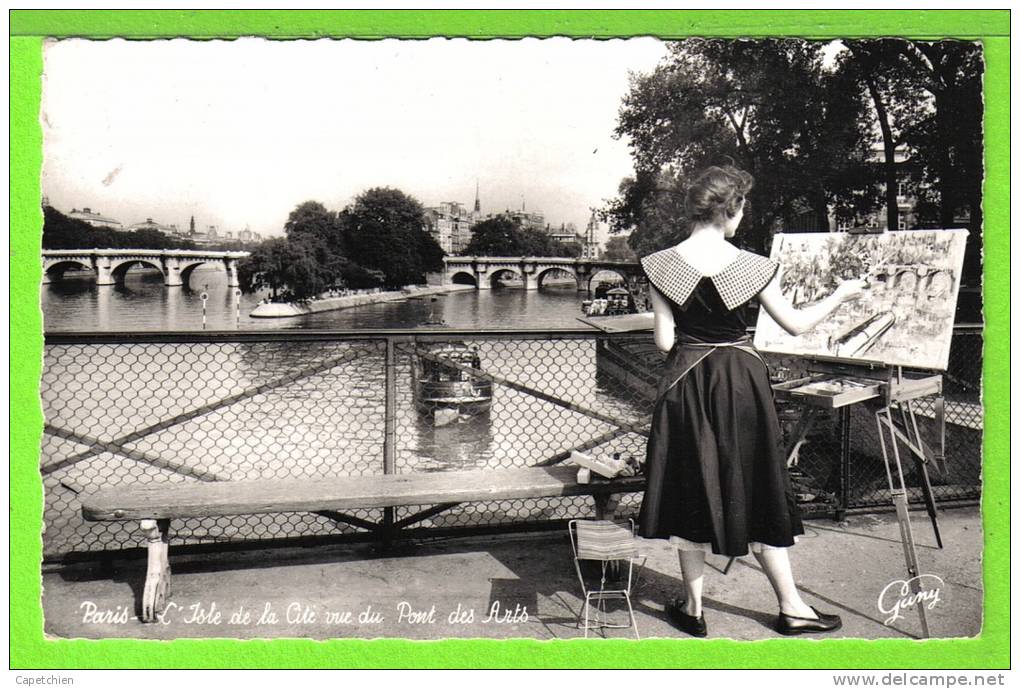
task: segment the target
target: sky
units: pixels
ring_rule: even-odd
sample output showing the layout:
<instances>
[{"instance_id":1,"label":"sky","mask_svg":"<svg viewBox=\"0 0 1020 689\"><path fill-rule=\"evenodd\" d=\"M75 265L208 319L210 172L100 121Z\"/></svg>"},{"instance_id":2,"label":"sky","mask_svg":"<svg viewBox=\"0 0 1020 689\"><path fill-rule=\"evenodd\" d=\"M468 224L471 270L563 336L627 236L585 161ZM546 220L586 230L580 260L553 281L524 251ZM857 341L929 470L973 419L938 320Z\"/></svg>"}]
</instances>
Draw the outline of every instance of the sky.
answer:
<instances>
[{"instance_id":1,"label":"sky","mask_svg":"<svg viewBox=\"0 0 1020 689\"><path fill-rule=\"evenodd\" d=\"M233 41L92 41L76 39L49 42L45 50L42 122L44 137L43 192L58 210L88 207L127 225L147 219L186 227L192 214L199 230L213 224L224 230L250 229L269 235L279 234L290 211L302 201L317 200L338 211L364 190L378 186L396 187L416 198L426 207L452 200L473 206L477 180L483 213L522 208L543 212L552 225L571 222L583 231L592 209L615 195L620 181L634 171L626 142L612 138L622 97L628 92L628 72L650 72L667 51L656 39L473 41L439 38L422 41L273 41L252 38Z\"/></svg>"}]
</instances>

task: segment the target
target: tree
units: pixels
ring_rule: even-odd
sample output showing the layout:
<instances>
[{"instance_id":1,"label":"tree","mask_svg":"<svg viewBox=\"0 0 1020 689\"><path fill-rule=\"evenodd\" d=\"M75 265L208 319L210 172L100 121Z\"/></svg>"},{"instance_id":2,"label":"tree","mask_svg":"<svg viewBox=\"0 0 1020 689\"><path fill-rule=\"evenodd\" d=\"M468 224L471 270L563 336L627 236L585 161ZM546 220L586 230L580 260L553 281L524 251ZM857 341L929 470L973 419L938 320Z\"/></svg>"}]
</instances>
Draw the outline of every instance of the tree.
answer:
<instances>
[{"instance_id":1,"label":"tree","mask_svg":"<svg viewBox=\"0 0 1020 689\"><path fill-rule=\"evenodd\" d=\"M984 107L982 92L983 61L979 44L957 41L941 41L934 43L911 41L895 41L901 63L912 71L918 85L934 99L934 111L928 110L922 121L904 133L904 139L914 152L913 156L930 188L937 189L939 213L938 222L941 227L952 227L958 209L967 208L974 233L980 232L982 216L983 147L982 126Z\"/></svg>"},{"instance_id":2,"label":"tree","mask_svg":"<svg viewBox=\"0 0 1020 689\"><path fill-rule=\"evenodd\" d=\"M156 249L193 249L197 248L193 242L174 238L156 230L147 229L131 231L116 230L111 228L94 227L79 219L70 218L51 206L45 206L42 242L42 249L86 249L101 248Z\"/></svg>"},{"instance_id":3,"label":"tree","mask_svg":"<svg viewBox=\"0 0 1020 689\"><path fill-rule=\"evenodd\" d=\"M464 251L465 255L491 256L577 257L580 247L568 245L556 240L543 230L522 227L518 219L502 214L477 223L471 228L472 237Z\"/></svg>"},{"instance_id":4,"label":"tree","mask_svg":"<svg viewBox=\"0 0 1020 689\"><path fill-rule=\"evenodd\" d=\"M507 215L494 216L475 224L471 229L472 237L462 253L466 255L479 256L522 256L523 246L519 222Z\"/></svg>"},{"instance_id":5,"label":"tree","mask_svg":"<svg viewBox=\"0 0 1020 689\"><path fill-rule=\"evenodd\" d=\"M321 293L332 285L336 276L323 265L316 253L314 243L309 241L295 241L288 238L274 238L265 241L252 251L251 255L238 263L238 276L242 292L250 293L269 288L274 299L282 295L294 299L304 299Z\"/></svg>"},{"instance_id":6,"label":"tree","mask_svg":"<svg viewBox=\"0 0 1020 689\"><path fill-rule=\"evenodd\" d=\"M321 203L317 201L305 201L297 206L289 215L284 228L287 237L291 239L299 239L303 237L312 237L322 240L326 247L333 252L340 255L345 255L343 231L337 218L337 214L329 210Z\"/></svg>"},{"instance_id":7,"label":"tree","mask_svg":"<svg viewBox=\"0 0 1020 689\"><path fill-rule=\"evenodd\" d=\"M865 85L881 128L884 152L884 177L889 227L895 227L898 208L896 195L905 193L915 198L915 223L922 227L948 228L958 225L957 219L964 210L969 219L970 232L964 270L965 280L976 284L981 272L983 149L982 125L984 110L982 91L983 60L980 44L959 41L921 42L899 39L849 41L846 44ZM895 161L895 151L900 151L901 161Z\"/></svg>"},{"instance_id":8,"label":"tree","mask_svg":"<svg viewBox=\"0 0 1020 689\"><path fill-rule=\"evenodd\" d=\"M604 259L612 261L636 261L637 257L634 251L630 246L626 237L620 236L614 236L607 240L604 252Z\"/></svg>"},{"instance_id":9,"label":"tree","mask_svg":"<svg viewBox=\"0 0 1020 689\"><path fill-rule=\"evenodd\" d=\"M424 282L426 273L442 270L442 258L445 254L432 237L424 229L424 210L417 200L396 189L388 188L373 188L364 192L340 213L339 220L342 224L349 258L364 268L382 271L386 285L396 287Z\"/></svg>"},{"instance_id":10,"label":"tree","mask_svg":"<svg viewBox=\"0 0 1020 689\"><path fill-rule=\"evenodd\" d=\"M651 74L634 76L622 105L615 135L629 138L636 175L621 184L620 195L603 210L612 231L635 230L629 243L639 254L669 245L689 229L681 203L693 173L706 165L731 162L754 174L756 182L738 241L755 250L764 249L776 227L811 212L822 230L826 228L828 204L842 195L866 196L870 182L862 176L871 142L858 125L864 111L859 99L846 95L843 74L825 68L821 44L795 40L730 41L693 39L671 44L669 54Z\"/></svg>"}]
</instances>

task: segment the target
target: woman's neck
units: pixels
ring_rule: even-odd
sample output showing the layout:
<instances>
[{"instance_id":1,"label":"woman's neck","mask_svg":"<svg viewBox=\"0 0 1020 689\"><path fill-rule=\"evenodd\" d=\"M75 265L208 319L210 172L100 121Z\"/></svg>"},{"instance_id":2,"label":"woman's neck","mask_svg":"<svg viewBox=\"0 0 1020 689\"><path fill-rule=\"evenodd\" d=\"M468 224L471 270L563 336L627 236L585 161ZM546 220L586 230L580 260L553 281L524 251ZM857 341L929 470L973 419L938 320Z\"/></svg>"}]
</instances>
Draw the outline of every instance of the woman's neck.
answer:
<instances>
[{"instance_id":1,"label":"woman's neck","mask_svg":"<svg viewBox=\"0 0 1020 689\"><path fill-rule=\"evenodd\" d=\"M695 242L711 242L726 241L725 230L723 227L713 224L696 225L691 231L688 239Z\"/></svg>"}]
</instances>

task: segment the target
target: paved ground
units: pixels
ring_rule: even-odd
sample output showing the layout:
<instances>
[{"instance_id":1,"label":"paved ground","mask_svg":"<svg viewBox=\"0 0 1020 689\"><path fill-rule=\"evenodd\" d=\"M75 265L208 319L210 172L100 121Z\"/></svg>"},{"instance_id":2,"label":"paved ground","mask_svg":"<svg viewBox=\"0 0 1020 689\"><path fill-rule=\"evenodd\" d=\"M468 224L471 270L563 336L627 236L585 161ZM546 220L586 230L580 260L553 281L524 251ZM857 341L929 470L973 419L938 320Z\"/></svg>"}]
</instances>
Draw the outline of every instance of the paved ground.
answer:
<instances>
[{"instance_id":1,"label":"paved ground","mask_svg":"<svg viewBox=\"0 0 1020 689\"><path fill-rule=\"evenodd\" d=\"M144 577L144 560L117 562L113 574L84 566L47 572L43 576L46 633L59 637L132 637L139 638L218 637L402 638L491 637L569 638L579 636L575 618L582 604L565 533L426 540L402 545L384 555L368 545L341 546L170 557L174 568L172 600L162 624L142 624L134 616ZM808 601L823 611L840 613L845 625L835 636L865 638L920 636L917 610L907 610L903 618L888 626L877 602L884 587L906 575L897 522L892 514L854 516L842 523L814 519L806 523L807 533L793 550L794 572ZM942 510L940 518L945 550L935 548L931 529L923 512L912 513L922 572L939 576L944 583L938 603L927 614L933 637L959 637L979 634L982 620L981 525L977 507ZM777 603L753 556L738 559L724 576L725 557L710 556L706 582L706 616L710 638L761 639L779 636L771 629ZM633 591L635 612L641 637L683 637L663 615L663 602L683 591L675 553L660 541L643 541L648 560ZM631 630L609 630L609 637L632 637ZM626 619L622 609L610 609L614 621ZM109 622L95 619L105 613L122 616ZM887 607L900 598L891 591L886 596Z\"/></svg>"}]
</instances>

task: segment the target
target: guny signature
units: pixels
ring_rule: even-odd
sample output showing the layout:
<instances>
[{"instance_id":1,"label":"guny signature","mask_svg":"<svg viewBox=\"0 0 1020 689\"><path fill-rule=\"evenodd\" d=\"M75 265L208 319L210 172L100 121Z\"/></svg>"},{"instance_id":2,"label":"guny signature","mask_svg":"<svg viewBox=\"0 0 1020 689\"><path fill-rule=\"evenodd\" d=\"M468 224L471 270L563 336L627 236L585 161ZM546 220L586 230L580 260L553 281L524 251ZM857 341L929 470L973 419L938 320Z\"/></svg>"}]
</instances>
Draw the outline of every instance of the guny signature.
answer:
<instances>
[{"instance_id":1,"label":"guny signature","mask_svg":"<svg viewBox=\"0 0 1020 689\"><path fill-rule=\"evenodd\" d=\"M942 592L945 585L943 580L935 574L922 574L907 580L896 580L889 583L879 595L877 604L880 612L889 616L884 622L887 626L904 616L900 613L919 605L924 605L930 610L935 608L939 603L944 602ZM916 581L918 591L914 591L912 585ZM924 584L927 581L929 585L926 589Z\"/></svg>"}]
</instances>

